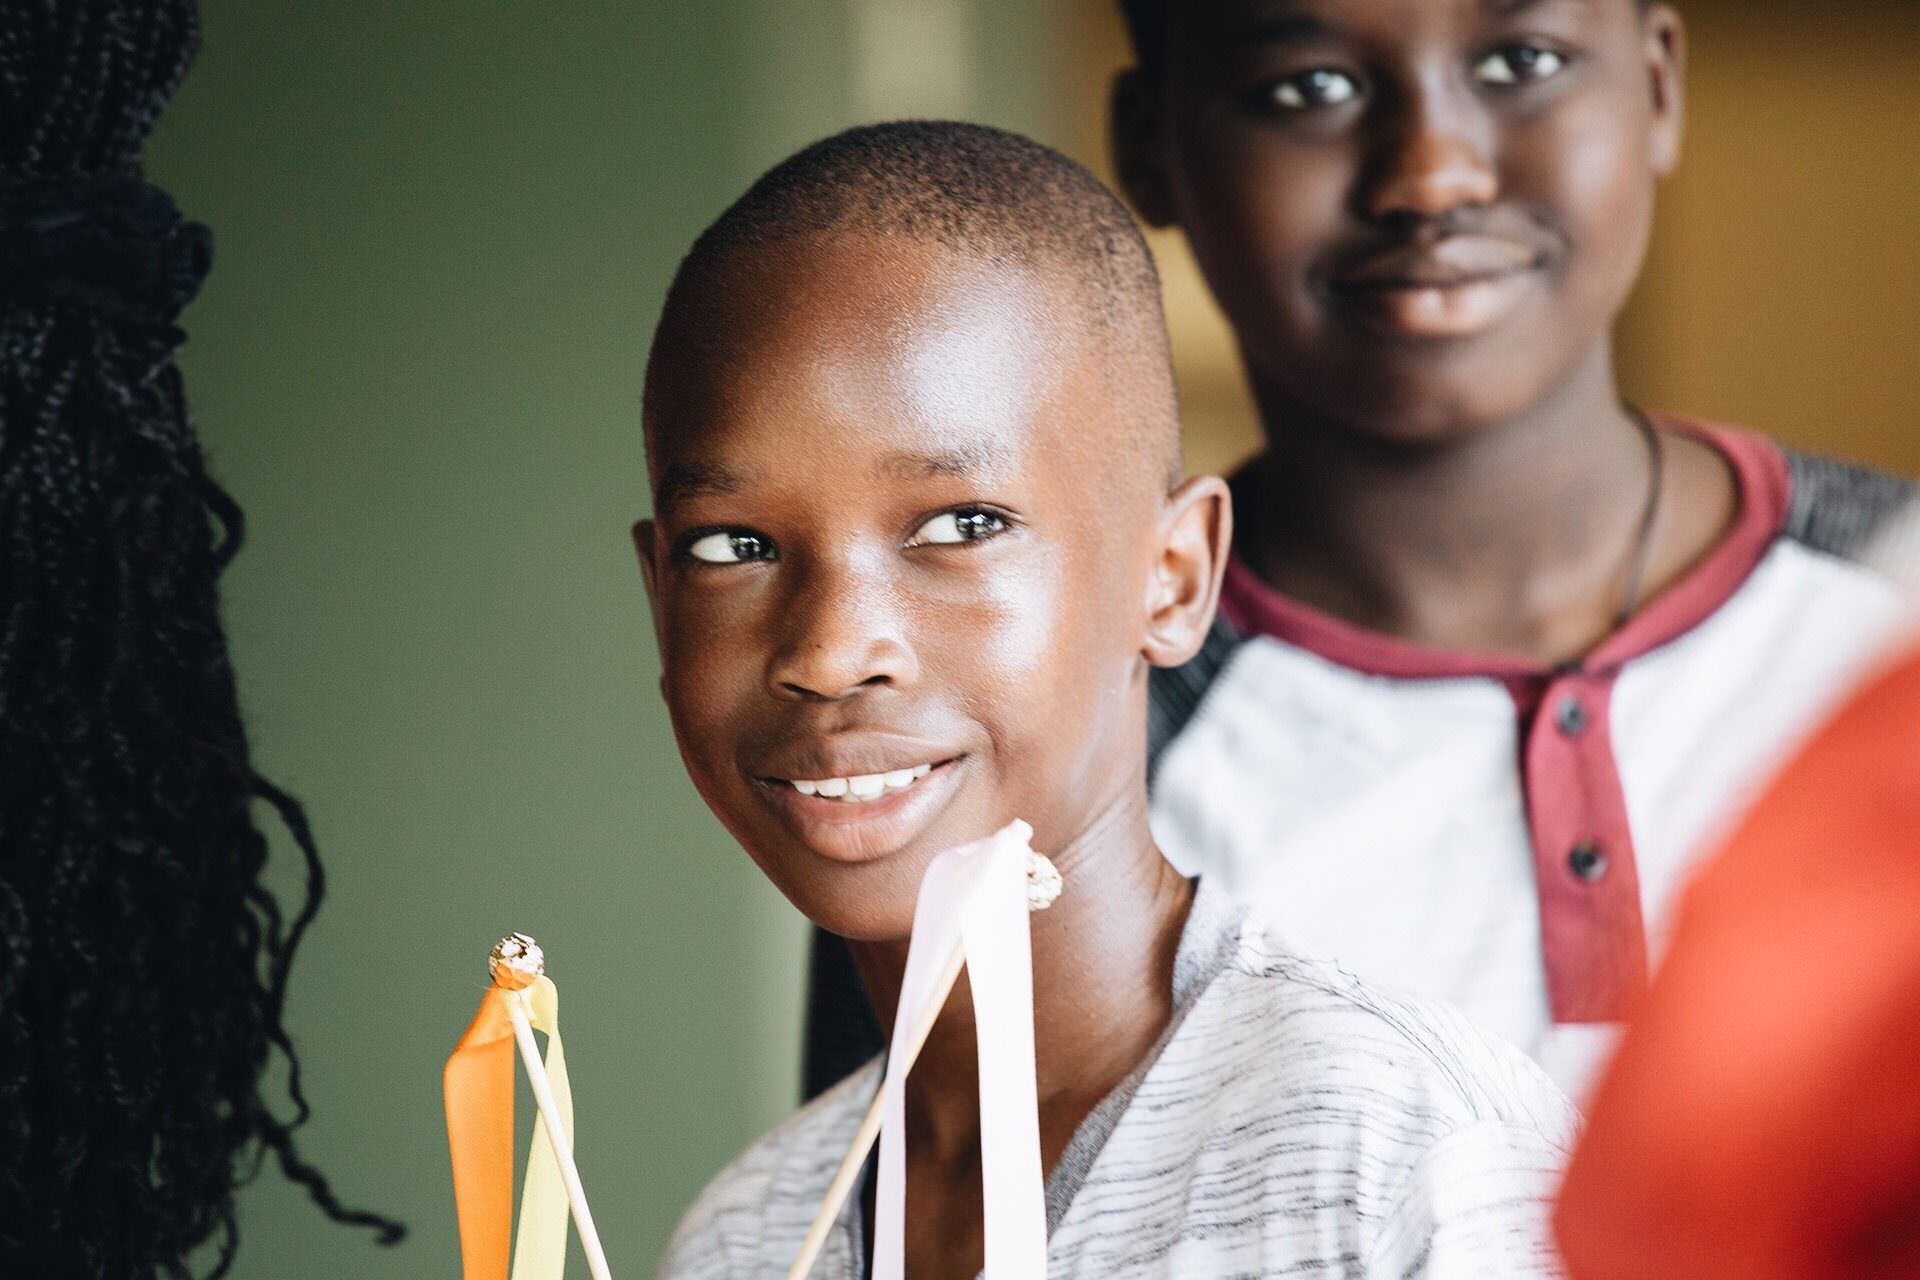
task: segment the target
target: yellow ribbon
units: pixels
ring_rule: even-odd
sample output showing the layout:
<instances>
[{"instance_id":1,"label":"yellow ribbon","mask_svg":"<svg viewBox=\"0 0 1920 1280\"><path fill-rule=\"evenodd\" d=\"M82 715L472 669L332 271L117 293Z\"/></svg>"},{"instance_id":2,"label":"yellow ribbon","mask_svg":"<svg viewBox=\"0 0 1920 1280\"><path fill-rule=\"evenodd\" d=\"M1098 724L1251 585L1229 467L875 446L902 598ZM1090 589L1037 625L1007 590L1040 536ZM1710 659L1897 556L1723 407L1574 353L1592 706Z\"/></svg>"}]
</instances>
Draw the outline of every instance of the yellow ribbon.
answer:
<instances>
[{"instance_id":1,"label":"yellow ribbon","mask_svg":"<svg viewBox=\"0 0 1920 1280\"><path fill-rule=\"evenodd\" d=\"M443 1080L464 1280L507 1280L512 1186L514 1086L514 1035L508 1001L520 1001L532 1025L549 1037L544 1062L569 1143L573 1140L573 1108L559 1027L557 987L543 975L523 993L489 988L474 1019L446 1064ZM513 1238L511 1280L562 1280L569 1211L556 1157L543 1125L536 1121L523 1187L517 1234Z\"/></svg>"}]
</instances>

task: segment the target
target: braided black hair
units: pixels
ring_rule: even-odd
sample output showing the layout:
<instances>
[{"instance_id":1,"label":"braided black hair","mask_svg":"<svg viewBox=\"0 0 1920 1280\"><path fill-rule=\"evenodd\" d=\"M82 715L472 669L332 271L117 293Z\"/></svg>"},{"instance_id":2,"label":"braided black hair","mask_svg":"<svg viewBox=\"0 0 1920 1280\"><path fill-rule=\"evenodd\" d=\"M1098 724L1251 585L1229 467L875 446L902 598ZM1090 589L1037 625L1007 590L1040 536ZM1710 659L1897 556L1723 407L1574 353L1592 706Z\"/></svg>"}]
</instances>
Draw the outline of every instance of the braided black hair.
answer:
<instances>
[{"instance_id":1,"label":"braided black hair","mask_svg":"<svg viewBox=\"0 0 1920 1280\"><path fill-rule=\"evenodd\" d=\"M401 1237L398 1223L344 1208L292 1140L309 1113L282 1014L291 958L323 895L322 867L299 804L253 772L218 610L217 577L241 543L241 511L207 476L172 356L183 336L172 324L208 265L208 240L137 174L143 144L198 48L194 0L0 0L0 1275L184 1278L192 1251L213 1245L213 1276L228 1272L238 1242L233 1189L269 1151L332 1219L377 1228L384 1243ZM276 811L306 859L306 898L289 916L261 881L269 846L250 815L256 798ZM262 1095L262 1074L276 1048L286 1063L289 1117L277 1116Z\"/></svg>"}]
</instances>

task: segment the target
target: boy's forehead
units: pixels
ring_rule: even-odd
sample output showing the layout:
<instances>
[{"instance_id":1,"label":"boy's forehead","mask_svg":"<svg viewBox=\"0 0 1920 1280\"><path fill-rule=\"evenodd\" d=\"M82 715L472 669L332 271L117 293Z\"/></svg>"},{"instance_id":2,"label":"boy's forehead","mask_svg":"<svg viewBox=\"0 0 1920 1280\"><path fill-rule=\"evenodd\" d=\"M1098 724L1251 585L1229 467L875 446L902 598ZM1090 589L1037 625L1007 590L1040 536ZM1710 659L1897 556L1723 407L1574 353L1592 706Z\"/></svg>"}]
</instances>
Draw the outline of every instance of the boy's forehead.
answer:
<instances>
[{"instance_id":1,"label":"boy's forehead","mask_svg":"<svg viewBox=\"0 0 1920 1280\"><path fill-rule=\"evenodd\" d=\"M1437 25L1515 17L1535 10L1636 11L1640 0L1214 0L1194 5L1171 4L1167 12L1174 25L1210 41L1228 44L1308 42L1351 29L1379 30L1409 38Z\"/></svg>"},{"instance_id":2,"label":"boy's forehead","mask_svg":"<svg viewBox=\"0 0 1920 1280\"><path fill-rule=\"evenodd\" d=\"M710 302L728 328L734 355L749 347L762 357L750 367L723 360L715 371L731 379L776 378L822 359L887 375L901 365L917 369L941 357L986 363L995 376L1034 377L1079 355L1069 338L1078 326L1069 293L1053 275L1031 264L903 237L823 234L796 238L739 256L720 270Z\"/></svg>"},{"instance_id":3,"label":"boy's forehead","mask_svg":"<svg viewBox=\"0 0 1920 1280\"><path fill-rule=\"evenodd\" d=\"M901 238L821 237L759 249L725 265L670 348L648 405L656 455L693 462L770 447L856 449L873 459L887 455L992 459L1024 452L1059 416L1054 403L1069 386L1080 396L1101 380L1085 376L1097 356L1068 290L1037 268Z\"/></svg>"}]
</instances>

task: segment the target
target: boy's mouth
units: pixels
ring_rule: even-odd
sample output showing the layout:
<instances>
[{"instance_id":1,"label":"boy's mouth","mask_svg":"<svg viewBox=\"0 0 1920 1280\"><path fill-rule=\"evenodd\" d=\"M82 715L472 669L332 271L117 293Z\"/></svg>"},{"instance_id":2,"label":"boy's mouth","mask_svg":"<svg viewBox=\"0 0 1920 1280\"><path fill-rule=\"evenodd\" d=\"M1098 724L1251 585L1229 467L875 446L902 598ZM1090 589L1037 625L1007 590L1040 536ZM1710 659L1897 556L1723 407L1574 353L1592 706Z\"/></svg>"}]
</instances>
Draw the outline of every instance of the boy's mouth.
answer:
<instances>
[{"instance_id":1,"label":"boy's mouth","mask_svg":"<svg viewBox=\"0 0 1920 1280\"><path fill-rule=\"evenodd\" d=\"M927 776L935 766L929 762L885 772L811 780L801 779L782 780L802 795L837 799L849 803L860 803L877 799L886 794L905 790L921 778Z\"/></svg>"},{"instance_id":2,"label":"boy's mouth","mask_svg":"<svg viewBox=\"0 0 1920 1280\"><path fill-rule=\"evenodd\" d=\"M790 778L762 775L756 779L761 794L810 848L835 861L860 862L882 857L915 838L954 797L965 758L963 753L865 773L850 773L817 778Z\"/></svg>"},{"instance_id":3,"label":"boy's mouth","mask_svg":"<svg viewBox=\"0 0 1920 1280\"><path fill-rule=\"evenodd\" d=\"M1420 338L1454 338L1470 336L1495 325L1516 309L1543 263L1541 253L1531 246L1501 237L1483 235L1454 235L1429 243L1413 243L1368 256L1337 273L1331 282L1334 294L1378 327L1401 336Z\"/></svg>"},{"instance_id":4,"label":"boy's mouth","mask_svg":"<svg viewBox=\"0 0 1920 1280\"><path fill-rule=\"evenodd\" d=\"M1477 280L1492 279L1539 265L1540 253L1534 247L1500 236L1458 234L1431 241L1414 241L1369 254L1336 273L1339 287L1353 290L1455 286Z\"/></svg>"}]
</instances>

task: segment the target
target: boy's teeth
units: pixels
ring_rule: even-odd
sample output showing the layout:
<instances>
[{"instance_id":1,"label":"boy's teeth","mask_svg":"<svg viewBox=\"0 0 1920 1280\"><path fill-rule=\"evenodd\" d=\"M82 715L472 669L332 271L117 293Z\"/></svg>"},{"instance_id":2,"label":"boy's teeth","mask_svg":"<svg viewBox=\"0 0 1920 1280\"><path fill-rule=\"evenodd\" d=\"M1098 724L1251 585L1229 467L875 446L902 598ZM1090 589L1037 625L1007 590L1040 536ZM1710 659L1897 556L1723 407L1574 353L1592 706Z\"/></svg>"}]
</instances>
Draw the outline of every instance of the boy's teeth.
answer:
<instances>
[{"instance_id":1,"label":"boy's teeth","mask_svg":"<svg viewBox=\"0 0 1920 1280\"><path fill-rule=\"evenodd\" d=\"M794 789L803 795L842 799L850 803L872 799L889 792L903 790L931 772L932 764L928 763L908 768L873 774L815 780L799 779L790 780Z\"/></svg>"}]
</instances>

